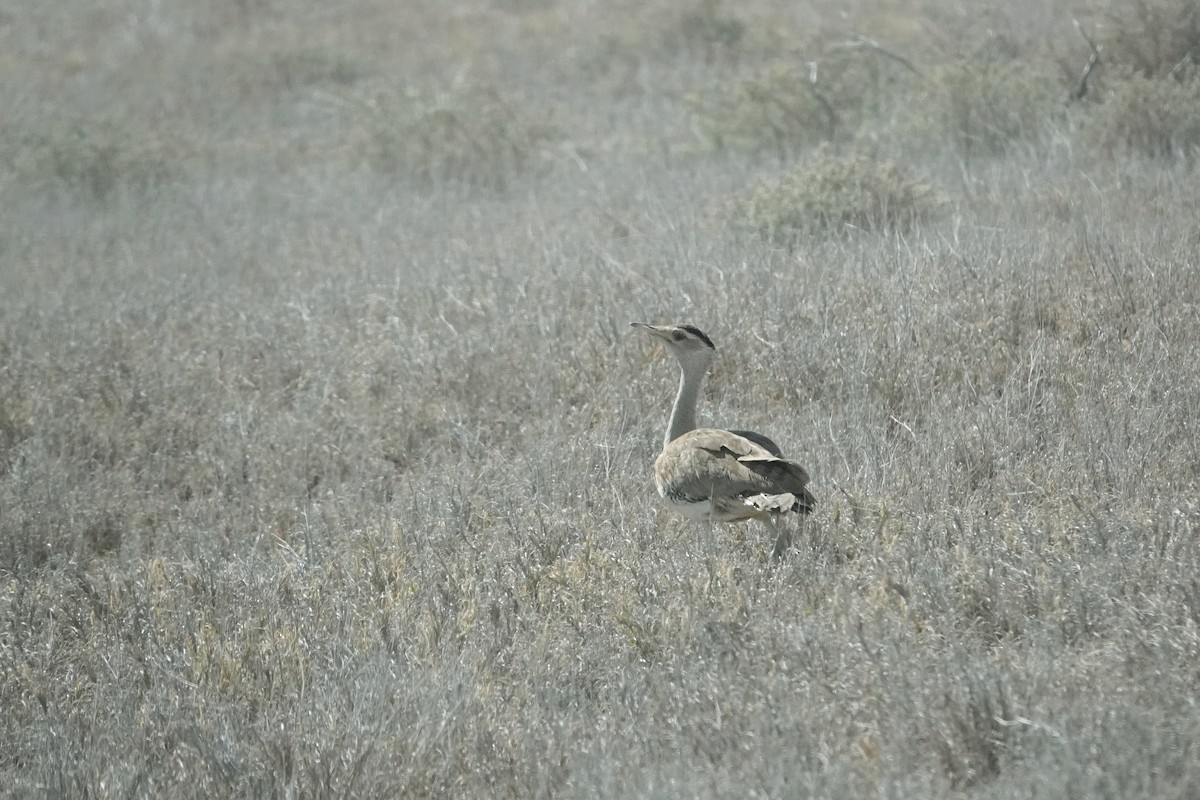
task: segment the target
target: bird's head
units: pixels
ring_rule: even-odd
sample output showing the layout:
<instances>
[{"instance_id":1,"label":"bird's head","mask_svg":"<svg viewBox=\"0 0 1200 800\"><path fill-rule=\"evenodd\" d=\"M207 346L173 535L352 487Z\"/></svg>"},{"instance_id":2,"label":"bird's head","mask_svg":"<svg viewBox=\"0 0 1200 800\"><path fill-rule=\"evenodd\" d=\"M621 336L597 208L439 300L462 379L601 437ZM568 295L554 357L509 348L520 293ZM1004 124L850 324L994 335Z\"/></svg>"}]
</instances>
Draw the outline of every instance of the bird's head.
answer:
<instances>
[{"instance_id":1,"label":"bird's head","mask_svg":"<svg viewBox=\"0 0 1200 800\"><path fill-rule=\"evenodd\" d=\"M652 325L634 322L631 326L643 331L661 341L683 366L701 365L706 367L712 360L715 355L715 347L712 342L701 330L691 324L671 325Z\"/></svg>"}]
</instances>

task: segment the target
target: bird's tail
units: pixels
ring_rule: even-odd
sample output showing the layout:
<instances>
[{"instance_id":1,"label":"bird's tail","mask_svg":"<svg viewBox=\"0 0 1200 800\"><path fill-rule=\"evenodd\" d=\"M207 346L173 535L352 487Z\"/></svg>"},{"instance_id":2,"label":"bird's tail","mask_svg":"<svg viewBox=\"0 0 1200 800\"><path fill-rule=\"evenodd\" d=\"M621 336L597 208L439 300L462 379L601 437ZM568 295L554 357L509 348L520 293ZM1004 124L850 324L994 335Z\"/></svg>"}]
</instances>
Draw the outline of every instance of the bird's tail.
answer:
<instances>
[{"instance_id":1,"label":"bird's tail","mask_svg":"<svg viewBox=\"0 0 1200 800\"><path fill-rule=\"evenodd\" d=\"M815 505L815 499L809 491L805 489L799 493L759 494L745 496L743 500L747 505L764 512L777 514L791 512L806 514L811 512Z\"/></svg>"}]
</instances>

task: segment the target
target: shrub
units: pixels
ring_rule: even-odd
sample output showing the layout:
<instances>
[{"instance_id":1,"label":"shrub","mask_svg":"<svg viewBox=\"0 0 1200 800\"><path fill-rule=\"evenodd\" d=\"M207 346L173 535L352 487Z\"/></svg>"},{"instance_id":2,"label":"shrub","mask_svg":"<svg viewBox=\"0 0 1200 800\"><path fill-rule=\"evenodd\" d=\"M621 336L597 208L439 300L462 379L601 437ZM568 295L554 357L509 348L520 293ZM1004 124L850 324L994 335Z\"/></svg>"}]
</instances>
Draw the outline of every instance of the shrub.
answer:
<instances>
[{"instance_id":1,"label":"shrub","mask_svg":"<svg viewBox=\"0 0 1200 800\"><path fill-rule=\"evenodd\" d=\"M1045 123L1059 108L1062 88L1054 73L1037 61L1022 62L964 58L952 61L929 72L915 99L906 105L899 118L899 133L926 142L951 144L963 157L1001 155L1014 143L1033 139L1043 130Z\"/></svg>"},{"instance_id":2,"label":"shrub","mask_svg":"<svg viewBox=\"0 0 1200 800\"><path fill-rule=\"evenodd\" d=\"M1178 157L1185 158L1200 148L1200 79L1184 80L1150 77L1123 67L1104 81L1103 101L1091 111L1084 133L1087 143L1108 155L1129 152L1155 157Z\"/></svg>"},{"instance_id":3,"label":"shrub","mask_svg":"<svg viewBox=\"0 0 1200 800\"><path fill-rule=\"evenodd\" d=\"M1134 71L1146 77L1164 77L1196 62L1197 55L1196 48L1200 38L1200 5L1193 0L1136 0L1119 3L1107 16L1109 21L1098 32L1097 43L1101 49L1103 63Z\"/></svg>"},{"instance_id":4,"label":"shrub","mask_svg":"<svg viewBox=\"0 0 1200 800\"><path fill-rule=\"evenodd\" d=\"M941 192L921 182L896 165L861 155L839 159L823 148L810 163L802 165L775 182L764 184L735 199L726 211L734 221L751 229L768 241L777 244L789 244L799 235L820 230L837 230L848 227L876 230L905 228L920 220L935 217L945 209L948 200Z\"/></svg>"},{"instance_id":5,"label":"shrub","mask_svg":"<svg viewBox=\"0 0 1200 800\"><path fill-rule=\"evenodd\" d=\"M777 61L763 69L730 85L720 85L692 95L689 102L703 134L714 147L753 151L769 150L785 158L811 145L854 135L863 123L874 116L909 76L899 65L883 62L871 52L840 47L811 62Z\"/></svg>"},{"instance_id":6,"label":"shrub","mask_svg":"<svg viewBox=\"0 0 1200 800\"><path fill-rule=\"evenodd\" d=\"M558 137L557 127L545 116L532 113L491 87L457 87L449 91L410 90L398 96L380 95L359 106L362 116L358 145L372 166L384 172L399 172L421 182L461 181L474 185L503 186L514 173L524 169Z\"/></svg>"},{"instance_id":7,"label":"shrub","mask_svg":"<svg viewBox=\"0 0 1200 800\"><path fill-rule=\"evenodd\" d=\"M701 0L701 2L681 15L674 30L664 34L664 45L703 53L707 61L715 60L718 54L733 52L745 36L746 25L735 17L723 12L720 0Z\"/></svg>"},{"instance_id":8,"label":"shrub","mask_svg":"<svg viewBox=\"0 0 1200 800\"><path fill-rule=\"evenodd\" d=\"M18 158L18 173L33 183L56 184L72 189L82 190L95 199L104 199L120 187L143 189L163 183L174 173L173 160L168 158L162 143L137 136L112 123L102 122L86 122L53 129L46 133L31 137Z\"/></svg>"},{"instance_id":9,"label":"shrub","mask_svg":"<svg viewBox=\"0 0 1200 800\"><path fill-rule=\"evenodd\" d=\"M361 79L366 72L361 62L348 54L316 48L302 48L276 51L269 58L266 72L287 89L323 84L352 85Z\"/></svg>"},{"instance_id":10,"label":"shrub","mask_svg":"<svg viewBox=\"0 0 1200 800\"><path fill-rule=\"evenodd\" d=\"M837 126L836 113L809 82L807 73L797 66L777 63L763 71L729 86L719 86L691 96L689 100L703 135L715 149L773 150L783 157L802 147L832 138Z\"/></svg>"}]
</instances>

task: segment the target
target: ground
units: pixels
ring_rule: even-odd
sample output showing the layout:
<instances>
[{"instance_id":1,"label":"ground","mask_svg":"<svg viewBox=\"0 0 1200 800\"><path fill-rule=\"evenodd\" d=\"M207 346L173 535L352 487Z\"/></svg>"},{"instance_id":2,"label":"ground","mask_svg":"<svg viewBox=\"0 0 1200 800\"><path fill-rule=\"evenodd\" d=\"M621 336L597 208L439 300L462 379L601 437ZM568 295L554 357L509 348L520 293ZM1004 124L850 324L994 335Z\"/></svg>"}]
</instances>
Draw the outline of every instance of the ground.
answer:
<instances>
[{"instance_id":1,"label":"ground","mask_svg":"<svg viewBox=\"0 0 1200 800\"><path fill-rule=\"evenodd\" d=\"M0 783L11 796L687 797L1189 797L1200 780L1200 435L1200 179L1199 9L1188 1L1016 3L987 12L948 0L846 3L529 0L163 3L68 1L0 13L0 732ZM718 346L700 423L764 431L810 471L818 504L778 566L764 526L705 528L663 508L650 475L676 384L674 361L627 326L632 321L698 324Z\"/></svg>"}]
</instances>

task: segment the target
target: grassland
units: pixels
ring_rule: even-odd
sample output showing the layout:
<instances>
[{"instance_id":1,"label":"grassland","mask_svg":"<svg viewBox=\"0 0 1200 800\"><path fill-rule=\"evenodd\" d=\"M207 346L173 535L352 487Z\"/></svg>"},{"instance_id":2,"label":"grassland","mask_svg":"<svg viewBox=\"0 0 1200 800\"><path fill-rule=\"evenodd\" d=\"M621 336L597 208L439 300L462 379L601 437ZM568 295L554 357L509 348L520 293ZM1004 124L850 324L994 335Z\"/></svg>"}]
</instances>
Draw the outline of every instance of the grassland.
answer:
<instances>
[{"instance_id":1,"label":"grassland","mask_svg":"<svg viewBox=\"0 0 1200 800\"><path fill-rule=\"evenodd\" d=\"M516 0L192 3L72 0L0 12L0 595L0 794L13 797L752 797L1189 798L1200 784L1200 118L1200 10L1187 1L1013 3L990 11L952 0L845 3ZM766 431L811 471L819 504L783 565L770 566L764 528L706 530L663 511L648 475L675 384L674 364L626 329L630 320L695 322L720 349L701 412L706 421Z\"/></svg>"}]
</instances>

